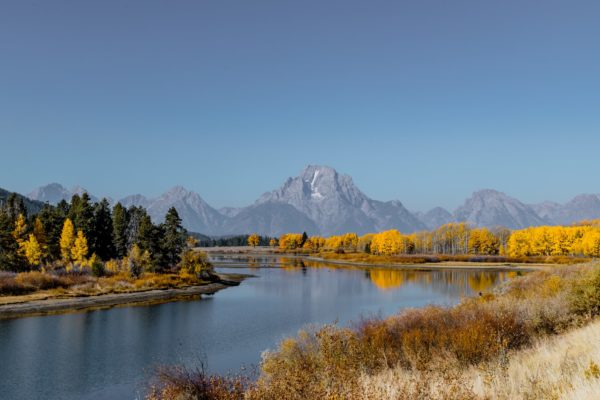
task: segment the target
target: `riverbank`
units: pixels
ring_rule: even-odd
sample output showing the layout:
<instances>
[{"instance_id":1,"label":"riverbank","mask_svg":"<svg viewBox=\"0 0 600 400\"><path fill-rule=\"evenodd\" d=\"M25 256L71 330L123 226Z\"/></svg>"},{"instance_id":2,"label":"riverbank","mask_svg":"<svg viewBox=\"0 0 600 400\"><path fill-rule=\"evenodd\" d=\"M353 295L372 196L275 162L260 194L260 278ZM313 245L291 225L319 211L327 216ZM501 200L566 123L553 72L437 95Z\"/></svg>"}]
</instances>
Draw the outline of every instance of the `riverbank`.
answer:
<instances>
[{"instance_id":1,"label":"riverbank","mask_svg":"<svg viewBox=\"0 0 600 400\"><path fill-rule=\"evenodd\" d=\"M154 284L160 287L144 286L119 287L120 292L111 291L105 292L98 291L87 293L80 288L72 290L44 290L20 296L0 296L0 319L15 318L30 316L51 314L109 308L117 306L146 305L196 298L202 295L210 295L228 287L237 285L247 276L243 275L224 274L219 276L220 281L212 282L206 282L194 280L190 281L182 280L167 284Z\"/></svg>"},{"instance_id":2,"label":"riverbank","mask_svg":"<svg viewBox=\"0 0 600 400\"><path fill-rule=\"evenodd\" d=\"M308 256L302 258L308 261L318 262L328 264L343 266L349 266L367 268L409 269L422 271L431 270L442 270L449 269L472 270L510 271L530 271L550 268L558 266L558 264L511 263L473 262L466 261L462 262L456 261L446 261L435 263L428 262L420 263L414 263L406 264L366 262L339 260Z\"/></svg>"},{"instance_id":3,"label":"riverbank","mask_svg":"<svg viewBox=\"0 0 600 400\"><path fill-rule=\"evenodd\" d=\"M148 399L172 400L177 398L310 400L335 398L376 400L425 398L430 399L549 399L592 398L600 384L600 363L598 347L600 331L600 264L590 263L584 265L562 266L537 271L517 277L494 290L476 297L464 299L459 305L452 307L433 306L405 310L391 317L362 319L349 328L332 325L311 328L299 332L297 336L282 340L276 349L263 353L257 380L241 377L209 376L201 370L163 369L153 383Z\"/></svg>"}]
</instances>

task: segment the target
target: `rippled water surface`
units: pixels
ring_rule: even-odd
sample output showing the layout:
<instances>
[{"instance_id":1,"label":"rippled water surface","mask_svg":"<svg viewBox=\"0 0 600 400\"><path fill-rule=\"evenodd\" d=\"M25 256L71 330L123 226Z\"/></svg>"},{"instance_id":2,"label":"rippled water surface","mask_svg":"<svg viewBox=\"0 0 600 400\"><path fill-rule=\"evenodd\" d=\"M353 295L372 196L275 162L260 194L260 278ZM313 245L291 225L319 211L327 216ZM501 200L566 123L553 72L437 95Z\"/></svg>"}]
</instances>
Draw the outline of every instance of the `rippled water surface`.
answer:
<instances>
[{"instance_id":1,"label":"rippled water surface","mask_svg":"<svg viewBox=\"0 0 600 400\"><path fill-rule=\"evenodd\" d=\"M256 275L239 285L198 300L182 301L150 306L124 307L96 311L0 321L0 399L131 399L143 397L144 383L157 364L184 363L191 366L203 362L214 372L238 371L240 367L258 364L262 351L275 346L281 338L294 334L306 324L338 323L344 325L363 316L392 314L403 308L435 304L454 304L461 298L489 288L511 277L512 272L464 270L393 270L382 268L368 269L336 267L294 258L231 256L213 257L218 271Z\"/></svg>"}]
</instances>

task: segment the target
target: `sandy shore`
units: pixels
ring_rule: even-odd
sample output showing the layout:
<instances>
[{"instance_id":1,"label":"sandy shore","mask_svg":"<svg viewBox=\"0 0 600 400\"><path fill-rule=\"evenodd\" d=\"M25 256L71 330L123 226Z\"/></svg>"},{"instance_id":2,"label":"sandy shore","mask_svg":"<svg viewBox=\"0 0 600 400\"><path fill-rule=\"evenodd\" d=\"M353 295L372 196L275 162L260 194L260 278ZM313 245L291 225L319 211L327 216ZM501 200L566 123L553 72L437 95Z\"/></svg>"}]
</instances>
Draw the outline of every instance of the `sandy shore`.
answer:
<instances>
[{"instance_id":1,"label":"sandy shore","mask_svg":"<svg viewBox=\"0 0 600 400\"><path fill-rule=\"evenodd\" d=\"M43 300L35 300L12 304L0 305L0 319L13 318L26 316L41 315L84 310L108 308L116 306L150 304L160 303L196 297L205 294L213 294L218 291L231 286L221 283L211 283L204 285L173 289L151 290L140 292L95 295L97 296L62 298L54 298Z\"/></svg>"}]
</instances>

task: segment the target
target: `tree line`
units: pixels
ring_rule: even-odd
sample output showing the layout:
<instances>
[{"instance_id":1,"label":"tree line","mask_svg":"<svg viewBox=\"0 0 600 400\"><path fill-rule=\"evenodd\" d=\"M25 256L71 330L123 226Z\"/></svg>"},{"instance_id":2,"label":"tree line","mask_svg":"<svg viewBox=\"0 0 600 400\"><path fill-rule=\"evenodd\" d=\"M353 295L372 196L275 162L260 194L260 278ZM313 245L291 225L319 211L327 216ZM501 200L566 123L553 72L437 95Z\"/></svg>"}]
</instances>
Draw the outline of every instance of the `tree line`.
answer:
<instances>
[{"instance_id":1,"label":"tree line","mask_svg":"<svg viewBox=\"0 0 600 400\"><path fill-rule=\"evenodd\" d=\"M12 194L0 206L0 269L18 272L43 269L74 271L88 268L100 273L103 269L116 270L127 270L136 276L143 271L160 272L169 272L176 268L198 269L200 264L209 264L202 256L193 254L192 248L196 246L196 240L189 237L175 208L169 208L162 223L154 224L144 207L131 206L126 208L119 202L112 208L106 199L93 203L87 193L72 196L70 202L62 201L55 206L45 204L39 212L29 215L22 198Z\"/></svg>"},{"instance_id":2,"label":"tree line","mask_svg":"<svg viewBox=\"0 0 600 400\"><path fill-rule=\"evenodd\" d=\"M600 257L600 222L596 221L583 221L575 226L541 226L512 231L502 227L490 229L483 227L473 227L466 223L448 223L434 230L406 234L394 229L376 233L370 233L360 236L355 233L349 233L327 237L313 236L309 237L305 234L293 233L284 234L277 240L272 241L271 246L277 246L283 251L300 250L315 252L322 250L340 252L359 252L382 255L418 254L429 255L498 255L515 257L534 256L577 256Z\"/></svg>"}]
</instances>

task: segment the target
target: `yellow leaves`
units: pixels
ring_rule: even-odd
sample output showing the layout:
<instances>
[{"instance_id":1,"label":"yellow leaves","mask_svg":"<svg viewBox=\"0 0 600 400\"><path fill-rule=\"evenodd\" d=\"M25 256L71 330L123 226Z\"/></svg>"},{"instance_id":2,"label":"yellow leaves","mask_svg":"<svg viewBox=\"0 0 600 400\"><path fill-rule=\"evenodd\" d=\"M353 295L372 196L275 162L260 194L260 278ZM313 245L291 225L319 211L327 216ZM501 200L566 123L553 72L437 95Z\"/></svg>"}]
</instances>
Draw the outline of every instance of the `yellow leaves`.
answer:
<instances>
[{"instance_id":1,"label":"yellow leaves","mask_svg":"<svg viewBox=\"0 0 600 400\"><path fill-rule=\"evenodd\" d=\"M254 247L258 246L260 242L260 237L258 234L254 233L249 236L247 240L248 245Z\"/></svg>"},{"instance_id":2,"label":"yellow leaves","mask_svg":"<svg viewBox=\"0 0 600 400\"><path fill-rule=\"evenodd\" d=\"M82 230L77 231L77 236L74 242L71 251L72 260L76 263L81 267L86 265L86 258L88 254L88 245L87 240Z\"/></svg>"},{"instance_id":3,"label":"yellow leaves","mask_svg":"<svg viewBox=\"0 0 600 400\"><path fill-rule=\"evenodd\" d=\"M15 222L15 227L12 233L13 236L19 245L20 244L25 240L26 240L26 234L27 226L24 215L23 214L19 214Z\"/></svg>"},{"instance_id":4,"label":"yellow leaves","mask_svg":"<svg viewBox=\"0 0 600 400\"><path fill-rule=\"evenodd\" d=\"M74 227L72 222L68 217L64 223L60 239L60 243L61 255L65 263L70 263L71 259L71 250L73 246L75 240Z\"/></svg>"},{"instance_id":5,"label":"yellow leaves","mask_svg":"<svg viewBox=\"0 0 600 400\"><path fill-rule=\"evenodd\" d=\"M403 235L397 230L389 230L373 235L370 247L371 253L385 255L392 255L407 252L414 244L408 235Z\"/></svg>"},{"instance_id":6,"label":"yellow leaves","mask_svg":"<svg viewBox=\"0 0 600 400\"><path fill-rule=\"evenodd\" d=\"M36 266L40 265L42 256L42 250L36 238L33 234L29 234L28 240L19 243L20 248L30 265Z\"/></svg>"},{"instance_id":7,"label":"yellow leaves","mask_svg":"<svg viewBox=\"0 0 600 400\"><path fill-rule=\"evenodd\" d=\"M302 234L294 233L289 233L282 235L279 239L279 245L280 249L285 250L294 250L300 248L302 245Z\"/></svg>"},{"instance_id":8,"label":"yellow leaves","mask_svg":"<svg viewBox=\"0 0 600 400\"><path fill-rule=\"evenodd\" d=\"M600 229L596 227L582 225L566 227L562 226L550 226L532 227L521 230L513 231L508 242L508 251L509 255L514 257L529 256L550 256L583 255L593 257L600 257Z\"/></svg>"},{"instance_id":9,"label":"yellow leaves","mask_svg":"<svg viewBox=\"0 0 600 400\"><path fill-rule=\"evenodd\" d=\"M331 250L335 250L356 251L358 244L358 235L355 233L347 233L342 235L332 236L328 237L325 242L324 247Z\"/></svg>"},{"instance_id":10,"label":"yellow leaves","mask_svg":"<svg viewBox=\"0 0 600 400\"><path fill-rule=\"evenodd\" d=\"M312 236L307 239L303 246L303 248L309 250L313 252L317 252L318 251L325 246L326 242L326 239L322 237L318 236Z\"/></svg>"},{"instance_id":11,"label":"yellow leaves","mask_svg":"<svg viewBox=\"0 0 600 400\"><path fill-rule=\"evenodd\" d=\"M279 245L279 243L278 239L274 238L272 238L271 240L270 238L269 245L271 247L275 247Z\"/></svg>"},{"instance_id":12,"label":"yellow leaves","mask_svg":"<svg viewBox=\"0 0 600 400\"><path fill-rule=\"evenodd\" d=\"M468 244L469 253L473 254L486 255L495 255L499 253L500 249L500 243L499 239L495 236L486 228L480 228L478 229L471 229L469 237L469 246Z\"/></svg>"},{"instance_id":13,"label":"yellow leaves","mask_svg":"<svg viewBox=\"0 0 600 400\"><path fill-rule=\"evenodd\" d=\"M593 257L600 257L600 229L591 229L586 232L582 238L581 243L582 250L585 255Z\"/></svg>"}]
</instances>

